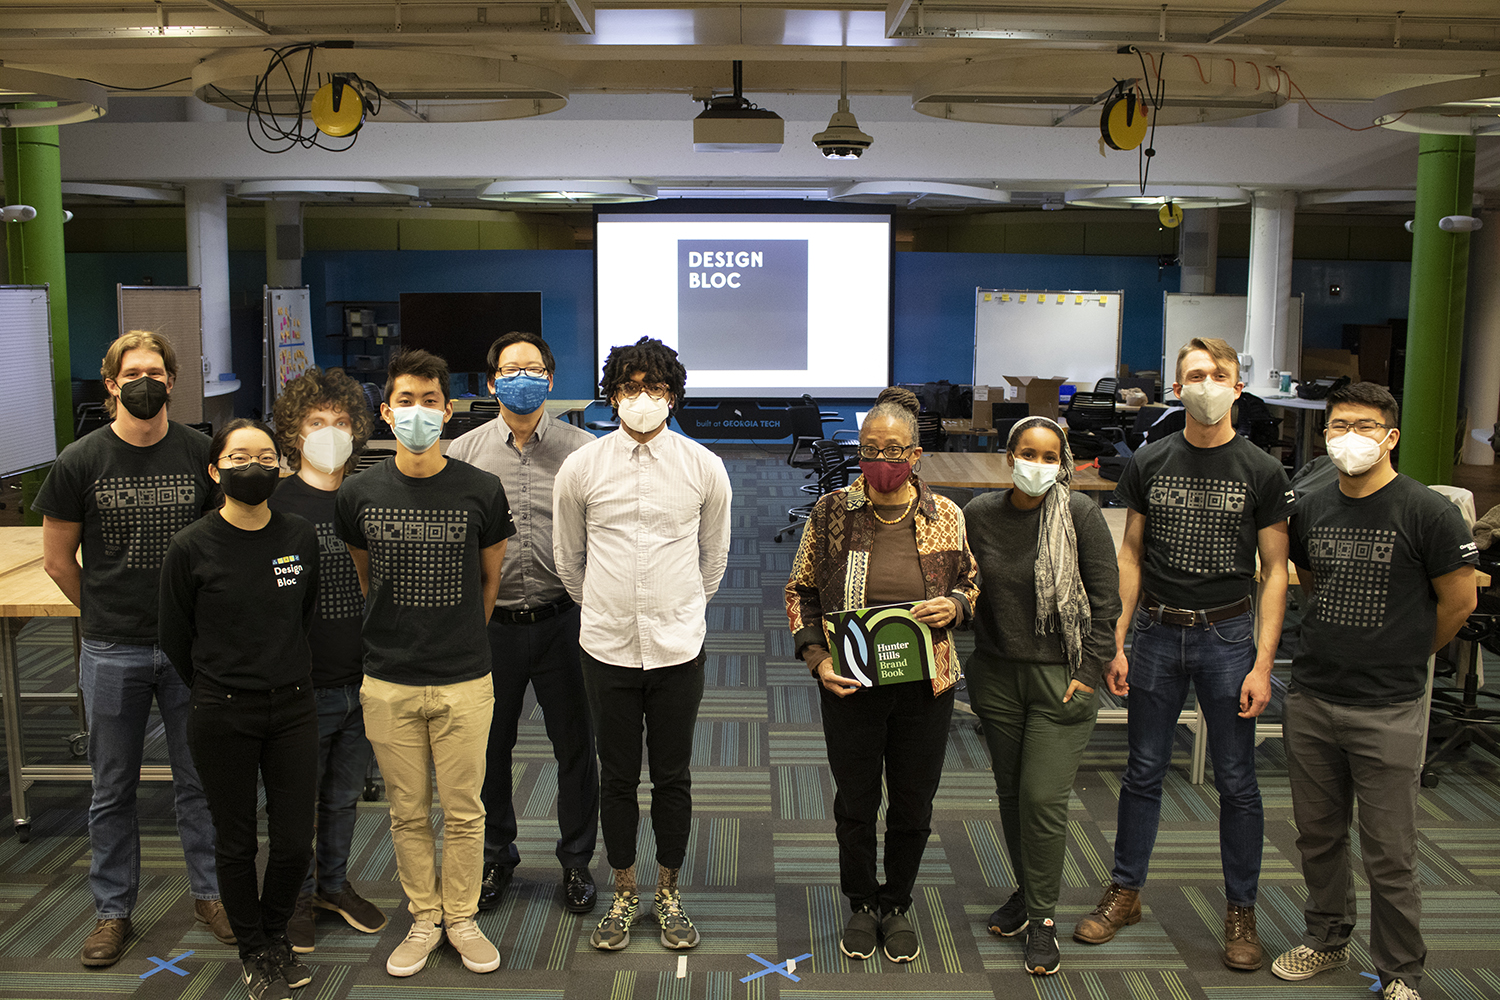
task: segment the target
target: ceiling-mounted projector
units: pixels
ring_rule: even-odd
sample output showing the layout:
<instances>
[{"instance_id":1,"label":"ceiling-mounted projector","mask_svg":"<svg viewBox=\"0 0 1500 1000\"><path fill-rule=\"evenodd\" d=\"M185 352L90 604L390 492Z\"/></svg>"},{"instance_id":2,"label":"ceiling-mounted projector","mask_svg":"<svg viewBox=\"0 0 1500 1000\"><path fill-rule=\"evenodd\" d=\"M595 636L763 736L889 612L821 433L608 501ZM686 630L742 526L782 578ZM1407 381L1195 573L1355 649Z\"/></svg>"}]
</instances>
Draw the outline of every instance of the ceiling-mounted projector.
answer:
<instances>
[{"instance_id":1,"label":"ceiling-mounted projector","mask_svg":"<svg viewBox=\"0 0 1500 1000\"><path fill-rule=\"evenodd\" d=\"M742 96L742 64L739 60L733 62L733 94L713 97L705 102L706 109L694 119L694 152L779 152L784 142L784 120L773 112L757 107Z\"/></svg>"}]
</instances>

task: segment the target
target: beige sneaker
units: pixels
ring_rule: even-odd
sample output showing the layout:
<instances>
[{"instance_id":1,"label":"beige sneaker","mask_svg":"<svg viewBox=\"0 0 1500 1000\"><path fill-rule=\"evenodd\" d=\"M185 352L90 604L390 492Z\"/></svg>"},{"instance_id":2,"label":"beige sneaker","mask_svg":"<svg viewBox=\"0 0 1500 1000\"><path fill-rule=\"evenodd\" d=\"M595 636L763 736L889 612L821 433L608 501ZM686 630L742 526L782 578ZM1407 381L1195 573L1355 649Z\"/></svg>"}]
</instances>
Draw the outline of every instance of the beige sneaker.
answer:
<instances>
[{"instance_id":1,"label":"beige sneaker","mask_svg":"<svg viewBox=\"0 0 1500 1000\"><path fill-rule=\"evenodd\" d=\"M485 936L472 919L452 920L448 925L446 933L449 942L460 954L465 967L474 973L488 973L496 970L500 964L500 956L497 950Z\"/></svg>"},{"instance_id":2,"label":"beige sneaker","mask_svg":"<svg viewBox=\"0 0 1500 1000\"><path fill-rule=\"evenodd\" d=\"M391 976L402 977L410 976L422 970L426 963L428 955L440 945L443 939L443 933L433 921L415 920L405 939L393 951L387 960L387 971Z\"/></svg>"}]
</instances>

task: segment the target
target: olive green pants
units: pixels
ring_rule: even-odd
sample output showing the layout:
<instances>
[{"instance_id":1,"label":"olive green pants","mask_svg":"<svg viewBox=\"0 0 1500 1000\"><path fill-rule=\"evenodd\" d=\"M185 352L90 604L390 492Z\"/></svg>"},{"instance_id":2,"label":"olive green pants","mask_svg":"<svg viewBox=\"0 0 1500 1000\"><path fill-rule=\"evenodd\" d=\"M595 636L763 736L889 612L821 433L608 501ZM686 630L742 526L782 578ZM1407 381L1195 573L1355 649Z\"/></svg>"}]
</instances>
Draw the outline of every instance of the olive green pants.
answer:
<instances>
[{"instance_id":1,"label":"olive green pants","mask_svg":"<svg viewBox=\"0 0 1500 1000\"><path fill-rule=\"evenodd\" d=\"M1079 762L1095 725L1096 694L1080 691L1066 704L1062 700L1070 680L1068 665L989 660L974 656L966 669L972 706L984 724L984 731L991 755L1002 826L1010 858L1031 920L1055 917L1064 861L1069 800Z\"/></svg>"}]
</instances>

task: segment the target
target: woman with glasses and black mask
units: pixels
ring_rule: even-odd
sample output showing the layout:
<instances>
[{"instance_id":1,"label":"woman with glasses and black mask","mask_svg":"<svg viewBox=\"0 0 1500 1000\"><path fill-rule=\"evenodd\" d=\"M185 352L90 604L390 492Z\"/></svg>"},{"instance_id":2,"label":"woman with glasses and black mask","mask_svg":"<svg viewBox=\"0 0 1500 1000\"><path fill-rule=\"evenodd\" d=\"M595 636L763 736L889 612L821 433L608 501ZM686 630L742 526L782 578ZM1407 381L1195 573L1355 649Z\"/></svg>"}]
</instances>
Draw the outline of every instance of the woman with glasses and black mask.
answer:
<instances>
[{"instance_id":1,"label":"woman with glasses and black mask","mask_svg":"<svg viewBox=\"0 0 1500 1000\"><path fill-rule=\"evenodd\" d=\"M314 527L301 517L271 511L266 503L279 481L279 455L270 430L257 421L237 418L220 430L210 444L208 474L224 490L223 506L175 534L162 565L159 616L160 645L192 691L187 737L217 832L216 856L223 902L237 941L251 1000L287 1000L291 988L307 984L312 973L291 952L285 929L309 865L313 842L318 736L308 635L316 605L319 550ZM264 784L270 844L263 886L257 886L257 774Z\"/></svg>"},{"instance_id":2,"label":"woman with glasses and black mask","mask_svg":"<svg viewBox=\"0 0 1500 1000\"><path fill-rule=\"evenodd\" d=\"M950 631L969 622L977 595L976 566L966 541L964 517L958 506L928 489L914 472L921 454L916 417L919 405L913 392L888 387L867 414L860 432L860 478L848 487L820 498L811 514L785 590L789 620L798 654L818 681L826 746L837 789L834 807L842 889L853 910L839 942L843 953L852 958L871 958L878 942L891 962L910 962L921 952L908 916L914 885L930 831L932 803L940 781L959 667ZM935 657L930 680L868 687L835 671L825 632L824 613L913 602L913 616L931 629ZM877 878L877 818L884 776L888 799L884 853L885 883Z\"/></svg>"}]
</instances>

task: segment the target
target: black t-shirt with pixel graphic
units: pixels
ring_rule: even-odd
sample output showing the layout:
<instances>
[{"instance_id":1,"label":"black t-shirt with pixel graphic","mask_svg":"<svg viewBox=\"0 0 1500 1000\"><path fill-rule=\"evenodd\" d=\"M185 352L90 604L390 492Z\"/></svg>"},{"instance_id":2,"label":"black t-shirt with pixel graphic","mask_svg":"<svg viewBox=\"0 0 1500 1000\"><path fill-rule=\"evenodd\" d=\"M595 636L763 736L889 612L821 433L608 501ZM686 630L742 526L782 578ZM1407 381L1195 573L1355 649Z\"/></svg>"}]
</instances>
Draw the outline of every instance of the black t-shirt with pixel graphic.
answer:
<instances>
[{"instance_id":1,"label":"black t-shirt with pixel graphic","mask_svg":"<svg viewBox=\"0 0 1500 1000\"><path fill-rule=\"evenodd\" d=\"M1355 498L1344 495L1336 481L1301 497L1291 523L1290 554L1299 571L1311 568L1317 585L1313 601L1303 621L1292 668L1292 688L1334 703L1367 706L1397 704L1423 697L1426 686L1426 666L1435 634L1437 599L1429 580L1477 563L1477 549L1456 505L1411 478L1399 475L1370 496Z\"/></svg>"},{"instance_id":2,"label":"black t-shirt with pixel graphic","mask_svg":"<svg viewBox=\"0 0 1500 1000\"><path fill-rule=\"evenodd\" d=\"M1287 519L1296 499L1281 463L1240 436L1212 449L1194 446L1179 432L1141 447L1123 472L1115 494L1130 509L1146 516L1145 549L1142 570L1142 604L1148 596L1172 608L1207 609L1235 603L1253 592L1258 530Z\"/></svg>"},{"instance_id":3,"label":"black t-shirt with pixel graphic","mask_svg":"<svg viewBox=\"0 0 1500 1000\"><path fill-rule=\"evenodd\" d=\"M364 603L352 557L335 529L336 491L318 490L296 475L282 479L268 504L271 510L300 516L312 524L316 532L319 551L319 566L317 614L308 637L312 655L312 675L315 688L357 684L363 676L361 631Z\"/></svg>"},{"instance_id":4,"label":"black t-shirt with pixel graphic","mask_svg":"<svg viewBox=\"0 0 1500 1000\"><path fill-rule=\"evenodd\" d=\"M452 458L434 477L407 478L390 459L345 480L336 497L336 529L341 539L369 554L369 588L363 619L364 673L381 680L408 685L450 684L474 679L490 673L491 659L481 581L480 552L516 533L503 486L496 476Z\"/></svg>"},{"instance_id":5,"label":"black t-shirt with pixel graphic","mask_svg":"<svg viewBox=\"0 0 1500 1000\"><path fill-rule=\"evenodd\" d=\"M153 446L137 447L122 440L108 424L63 448L32 506L47 517L82 524L81 625L85 639L148 646L158 642L158 588L162 561L172 536L216 504L217 490L208 473L209 437L179 423L169 422L167 434Z\"/></svg>"}]
</instances>

